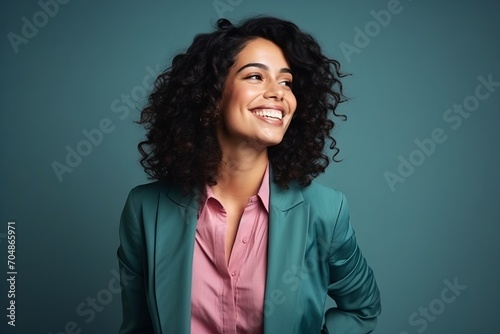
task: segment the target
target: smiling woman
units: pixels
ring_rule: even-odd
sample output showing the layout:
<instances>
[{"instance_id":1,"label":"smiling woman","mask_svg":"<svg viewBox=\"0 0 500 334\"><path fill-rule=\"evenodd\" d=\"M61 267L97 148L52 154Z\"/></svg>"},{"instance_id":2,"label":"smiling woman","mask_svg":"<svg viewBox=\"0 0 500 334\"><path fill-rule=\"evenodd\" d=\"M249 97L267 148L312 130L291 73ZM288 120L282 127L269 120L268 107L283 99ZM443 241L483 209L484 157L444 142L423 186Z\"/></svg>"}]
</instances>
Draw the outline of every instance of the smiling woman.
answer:
<instances>
[{"instance_id":1,"label":"smiling woman","mask_svg":"<svg viewBox=\"0 0 500 334\"><path fill-rule=\"evenodd\" d=\"M211 33L197 35L188 50L174 58L171 66L159 76L140 121L148 130L146 139L139 144L144 169L156 182L136 187L130 192L121 218L118 256L123 277L132 277L122 290L123 320L120 333L321 333L369 333L374 329L380 310L379 292L372 271L361 254L350 222L347 204L343 194L315 183L313 179L325 170L331 160L323 152L327 139L336 156L338 150L331 133L335 123L330 118L343 98L339 63L323 55L317 42L291 22L271 17L250 18L237 27L224 19L219 20L217 30ZM338 306L323 312L328 294Z\"/></svg>"}]
</instances>

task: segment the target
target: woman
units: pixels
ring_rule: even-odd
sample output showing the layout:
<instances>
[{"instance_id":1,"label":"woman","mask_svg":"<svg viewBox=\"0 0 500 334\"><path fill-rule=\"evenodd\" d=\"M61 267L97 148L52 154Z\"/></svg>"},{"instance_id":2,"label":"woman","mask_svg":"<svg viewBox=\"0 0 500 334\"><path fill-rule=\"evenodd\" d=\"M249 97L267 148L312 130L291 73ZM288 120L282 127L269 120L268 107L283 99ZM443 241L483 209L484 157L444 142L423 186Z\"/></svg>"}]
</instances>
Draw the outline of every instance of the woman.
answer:
<instances>
[{"instance_id":1,"label":"woman","mask_svg":"<svg viewBox=\"0 0 500 334\"><path fill-rule=\"evenodd\" d=\"M380 309L379 292L372 272L359 250L349 219L347 204L342 194L311 181L329 165L329 159L323 152L326 141L331 140L330 148L337 154L336 142L329 134L335 124L329 118L343 98L339 64L323 55L317 42L290 22L270 17L250 18L237 27L224 19L218 20L218 29L212 33L197 35L188 50L173 59L172 66L159 76L140 121L148 130L146 139L139 144L144 169L156 182L136 187L130 192L121 219L119 257L122 279L123 322L120 333L337 333L369 333L374 329ZM324 312L327 294L335 300L337 307Z\"/></svg>"}]
</instances>

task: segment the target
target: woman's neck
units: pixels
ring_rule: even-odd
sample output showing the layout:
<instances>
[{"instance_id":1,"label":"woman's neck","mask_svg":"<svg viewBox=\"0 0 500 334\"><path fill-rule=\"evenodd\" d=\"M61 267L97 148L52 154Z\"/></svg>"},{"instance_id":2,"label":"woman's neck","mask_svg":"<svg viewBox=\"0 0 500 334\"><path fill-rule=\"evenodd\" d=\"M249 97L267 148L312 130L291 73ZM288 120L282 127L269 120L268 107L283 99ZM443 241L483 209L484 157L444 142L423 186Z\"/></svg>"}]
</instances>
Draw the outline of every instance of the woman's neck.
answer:
<instances>
[{"instance_id":1,"label":"woman's neck","mask_svg":"<svg viewBox=\"0 0 500 334\"><path fill-rule=\"evenodd\" d=\"M230 197L237 200L248 201L249 198L257 193L259 189L268 164L268 156L266 148L259 150L249 146L244 149L239 148L236 150L223 150L223 158L219 168L219 174L216 185L212 187L212 190L217 197Z\"/></svg>"}]
</instances>

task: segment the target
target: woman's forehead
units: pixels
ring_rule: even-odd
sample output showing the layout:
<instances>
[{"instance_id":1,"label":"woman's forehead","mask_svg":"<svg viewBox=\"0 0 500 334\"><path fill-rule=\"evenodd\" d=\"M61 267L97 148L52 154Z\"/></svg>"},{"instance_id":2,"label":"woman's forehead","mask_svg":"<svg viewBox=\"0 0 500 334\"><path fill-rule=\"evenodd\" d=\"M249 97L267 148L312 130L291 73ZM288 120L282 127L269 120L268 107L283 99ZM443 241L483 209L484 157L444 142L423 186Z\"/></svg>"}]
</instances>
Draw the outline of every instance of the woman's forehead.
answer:
<instances>
[{"instance_id":1,"label":"woman's forehead","mask_svg":"<svg viewBox=\"0 0 500 334\"><path fill-rule=\"evenodd\" d=\"M265 66L269 69L278 68L288 68L289 65L281 48L271 41L261 38L257 38L248 42L240 52L236 55L234 67L238 70L243 66L254 63L257 64L261 64Z\"/></svg>"}]
</instances>

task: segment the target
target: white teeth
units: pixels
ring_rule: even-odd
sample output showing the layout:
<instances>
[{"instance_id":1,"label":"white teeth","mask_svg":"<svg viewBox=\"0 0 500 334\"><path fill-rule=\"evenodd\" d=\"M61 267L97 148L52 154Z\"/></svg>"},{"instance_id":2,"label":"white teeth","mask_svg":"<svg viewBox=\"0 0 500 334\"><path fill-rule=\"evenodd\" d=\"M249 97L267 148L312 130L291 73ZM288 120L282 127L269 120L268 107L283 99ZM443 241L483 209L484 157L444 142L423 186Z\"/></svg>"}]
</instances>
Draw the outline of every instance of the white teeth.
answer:
<instances>
[{"instance_id":1,"label":"white teeth","mask_svg":"<svg viewBox=\"0 0 500 334\"><path fill-rule=\"evenodd\" d=\"M258 116L272 118L280 120L283 118L283 115L281 111L273 109L260 109L253 112Z\"/></svg>"}]
</instances>

